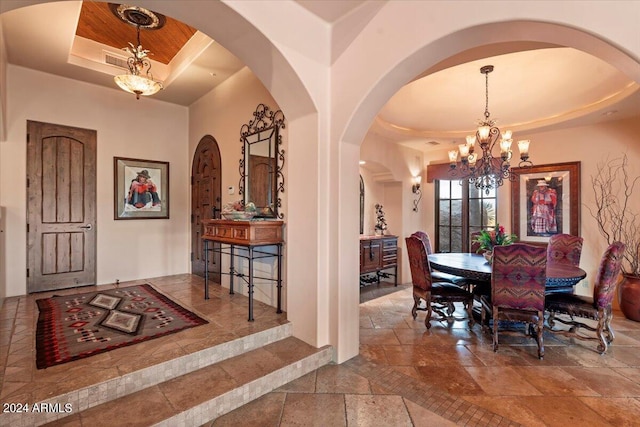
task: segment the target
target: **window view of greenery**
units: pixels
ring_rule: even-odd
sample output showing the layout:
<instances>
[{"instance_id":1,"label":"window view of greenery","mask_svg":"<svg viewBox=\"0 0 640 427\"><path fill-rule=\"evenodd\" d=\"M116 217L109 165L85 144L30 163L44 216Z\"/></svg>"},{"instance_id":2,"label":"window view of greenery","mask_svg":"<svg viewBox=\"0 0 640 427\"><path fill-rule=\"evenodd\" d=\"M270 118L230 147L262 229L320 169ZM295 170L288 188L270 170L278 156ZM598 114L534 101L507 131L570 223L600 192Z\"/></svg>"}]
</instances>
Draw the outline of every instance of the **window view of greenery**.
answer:
<instances>
[{"instance_id":1,"label":"window view of greenery","mask_svg":"<svg viewBox=\"0 0 640 427\"><path fill-rule=\"evenodd\" d=\"M488 195L474 186L463 183L459 180L437 180L436 185L436 248L436 252L469 252L470 239L473 233L488 227L496 226L497 199L496 191L492 190Z\"/></svg>"}]
</instances>

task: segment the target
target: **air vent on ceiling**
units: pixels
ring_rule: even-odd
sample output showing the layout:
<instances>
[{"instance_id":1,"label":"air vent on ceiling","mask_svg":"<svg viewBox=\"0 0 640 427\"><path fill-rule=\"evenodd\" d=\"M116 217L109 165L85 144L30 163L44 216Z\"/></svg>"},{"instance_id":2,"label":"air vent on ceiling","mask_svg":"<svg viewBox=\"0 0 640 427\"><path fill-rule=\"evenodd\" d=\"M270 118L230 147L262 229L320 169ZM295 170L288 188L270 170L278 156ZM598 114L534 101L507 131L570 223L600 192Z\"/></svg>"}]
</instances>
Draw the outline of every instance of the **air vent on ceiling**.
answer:
<instances>
[{"instance_id":1,"label":"air vent on ceiling","mask_svg":"<svg viewBox=\"0 0 640 427\"><path fill-rule=\"evenodd\" d=\"M128 65L127 58L125 57L116 56L111 53L103 51L104 57L104 63L118 67L124 69L128 69Z\"/></svg>"},{"instance_id":2,"label":"air vent on ceiling","mask_svg":"<svg viewBox=\"0 0 640 427\"><path fill-rule=\"evenodd\" d=\"M435 146L440 145L440 143L436 141L431 140L433 141L428 141L426 142L427 144Z\"/></svg>"}]
</instances>

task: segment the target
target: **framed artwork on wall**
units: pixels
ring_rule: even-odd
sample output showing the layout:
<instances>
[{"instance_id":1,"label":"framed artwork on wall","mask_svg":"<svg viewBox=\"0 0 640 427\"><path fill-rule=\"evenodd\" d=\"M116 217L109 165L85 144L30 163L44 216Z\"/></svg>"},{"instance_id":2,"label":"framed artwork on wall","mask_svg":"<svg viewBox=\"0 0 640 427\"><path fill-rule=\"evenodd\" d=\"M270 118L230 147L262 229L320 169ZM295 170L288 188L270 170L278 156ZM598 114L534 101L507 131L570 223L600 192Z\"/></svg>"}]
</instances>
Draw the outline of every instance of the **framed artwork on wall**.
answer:
<instances>
[{"instance_id":1,"label":"framed artwork on wall","mask_svg":"<svg viewBox=\"0 0 640 427\"><path fill-rule=\"evenodd\" d=\"M580 228L580 161L554 164L512 168L515 179L512 183L512 232L516 234L520 241L528 243L547 243L551 236L557 234L568 234L579 236Z\"/></svg>"},{"instance_id":2,"label":"framed artwork on wall","mask_svg":"<svg viewBox=\"0 0 640 427\"><path fill-rule=\"evenodd\" d=\"M130 158L114 157L114 219L169 219L169 162L135 159Z\"/></svg>"}]
</instances>

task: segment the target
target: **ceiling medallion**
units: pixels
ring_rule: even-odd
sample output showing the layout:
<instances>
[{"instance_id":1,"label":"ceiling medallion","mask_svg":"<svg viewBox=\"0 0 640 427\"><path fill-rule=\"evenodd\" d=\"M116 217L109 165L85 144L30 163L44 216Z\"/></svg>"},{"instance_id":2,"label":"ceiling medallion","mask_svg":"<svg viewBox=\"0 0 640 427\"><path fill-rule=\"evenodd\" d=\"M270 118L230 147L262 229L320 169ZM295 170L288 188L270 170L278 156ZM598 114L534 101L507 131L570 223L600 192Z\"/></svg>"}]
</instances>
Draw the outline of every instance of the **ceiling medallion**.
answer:
<instances>
[{"instance_id":1,"label":"ceiling medallion","mask_svg":"<svg viewBox=\"0 0 640 427\"><path fill-rule=\"evenodd\" d=\"M147 9L140 7L123 4L108 3L109 8L114 15L125 23L144 29L150 30L154 30L162 28L166 21L165 16Z\"/></svg>"}]
</instances>

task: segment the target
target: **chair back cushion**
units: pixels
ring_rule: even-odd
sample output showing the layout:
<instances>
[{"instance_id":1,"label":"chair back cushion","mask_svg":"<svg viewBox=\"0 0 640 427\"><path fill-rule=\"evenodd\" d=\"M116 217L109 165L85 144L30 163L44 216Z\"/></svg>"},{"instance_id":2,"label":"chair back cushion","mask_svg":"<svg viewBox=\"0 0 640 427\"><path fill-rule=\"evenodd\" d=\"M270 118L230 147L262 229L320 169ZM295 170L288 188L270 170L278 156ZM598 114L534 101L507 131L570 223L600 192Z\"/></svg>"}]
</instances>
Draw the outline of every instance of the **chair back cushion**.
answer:
<instances>
[{"instance_id":1,"label":"chair back cushion","mask_svg":"<svg viewBox=\"0 0 640 427\"><path fill-rule=\"evenodd\" d=\"M621 271L621 267L625 245L620 242L614 242L605 251L601 260L595 282L594 291L594 302L597 307L608 307L611 303L614 296L619 275Z\"/></svg>"},{"instance_id":2,"label":"chair back cushion","mask_svg":"<svg viewBox=\"0 0 640 427\"><path fill-rule=\"evenodd\" d=\"M544 311L544 304L546 273L546 248L534 246L521 243L515 243L507 246L496 246L493 250L492 283L492 304L497 307L535 311Z\"/></svg>"},{"instance_id":3,"label":"chair back cushion","mask_svg":"<svg viewBox=\"0 0 640 427\"><path fill-rule=\"evenodd\" d=\"M427 255L429 255L433 253L432 246L429 235L425 232L421 231L415 231L411 236L419 238L423 243L425 247Z\"/></svg>"},{"instance_id":4,"label":"chair back cushion","mask_svg":"<svg viewBox=\"0 0 640 427\"><path fill-rule=\"evenodd\" d=\"M420 238L413 236L405 238L405 239L413 286L429 292L432 286L430 266L429 267L425 246L423 242Z\"/></svg>"},{"instance_id":5,"label":"chair back cushion","mask_svg":"<svg viewBox=\"0 0 640 427\"><path fill-rule=\"evenodd\" d=\"M550 237L547 249L547 263L554 263L567 264L578 267L580 262L581 254L583 243L583 238L567 234L557 234Z\"/></svg>"}]
</instances>

